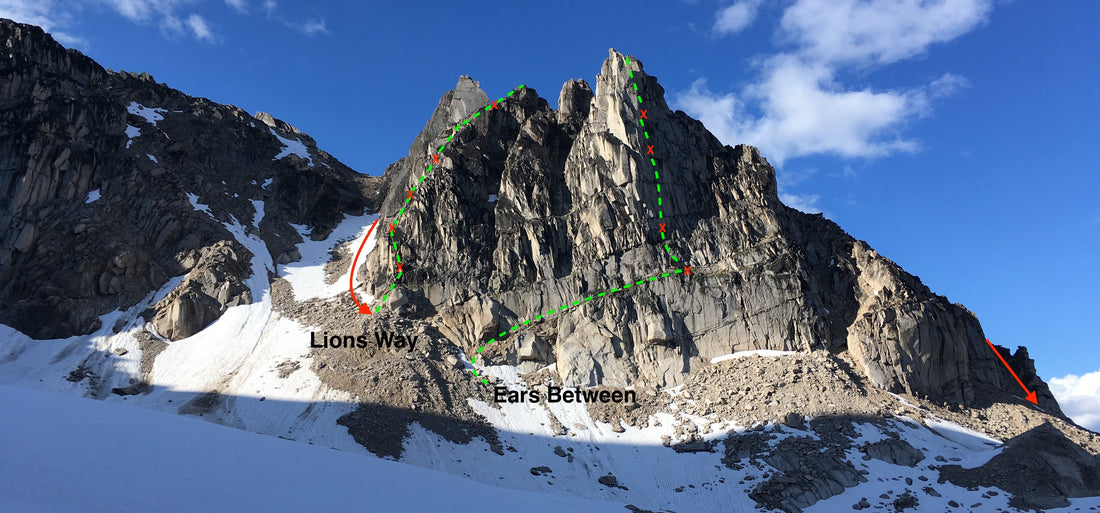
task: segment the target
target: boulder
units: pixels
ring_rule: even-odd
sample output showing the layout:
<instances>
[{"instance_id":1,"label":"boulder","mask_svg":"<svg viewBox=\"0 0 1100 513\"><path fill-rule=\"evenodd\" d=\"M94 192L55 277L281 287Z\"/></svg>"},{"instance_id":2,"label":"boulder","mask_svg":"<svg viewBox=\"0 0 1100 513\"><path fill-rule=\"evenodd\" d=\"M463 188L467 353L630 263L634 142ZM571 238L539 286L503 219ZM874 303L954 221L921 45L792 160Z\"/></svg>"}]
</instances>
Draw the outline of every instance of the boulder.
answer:
<instances>
[{"instance_id":1,"label":"boulder","mask_svg":"<svg viewBox=\"0 0 1100 513\"><path fill-rule=\"evenodd\" d=\"M178 340L189 337L199 332L219 317L221 313L221 304L213 298L196 289L191 289L180 293L163 303L153 321L153 327L163 336L171 340Z\"/></svg>"},{"instance_id":2,"label":"boulder","mask_svg":"<svg viewBox=\"0 0 1100 513\"><path fill-rule=\"evenodd\" d=\"M896 465L914 467L925 458L923 453L904 440L896 438L887 438L887 439L865 445L859 449L865 454L865 459L873 458L882 461Z\"/></svg>"},{"instance_id":3,"label":"boulder","mask_svg":"<svg viewBox=\"0 0 1100 513\"><path fill-rule=\"evenodd\" d=\"M517 357L520 362L529 361L543 363L549 363L551 352L551 347L545 340L529 332L518 335L515 339L515 348Z\"/></svg>"},{"instance_id":4,"label":"boulder","mask_svg":"<svg viewBox=\"0 0 1100 513\"><path fill-rule=\"evenodd\" d=\"M940 482L948 481L956 485L971 488L982 486L996 487L1012 494L1009 505L1021 509L1050 509L1070 506L1069 498L1100 496L1100 457L1095 456L1071 441L1060 431L1049 423L1045 423L1007 441L1003 450L983 465L975 468L964 468L958 465L944 465L940 467Z\"/></svg>"},{"instance_id":5,"label":"boulder","mask_svg":"<svg viewBox=\"0 0 1100 513\"><path fill-rule=\"evenodd\" d=\"M27 223L22 228L18 235L16 237L13 246L14 249L20 252L25 253L29 252L37 238L37 231L33 223Z\"/></svg>"}]
</instances>

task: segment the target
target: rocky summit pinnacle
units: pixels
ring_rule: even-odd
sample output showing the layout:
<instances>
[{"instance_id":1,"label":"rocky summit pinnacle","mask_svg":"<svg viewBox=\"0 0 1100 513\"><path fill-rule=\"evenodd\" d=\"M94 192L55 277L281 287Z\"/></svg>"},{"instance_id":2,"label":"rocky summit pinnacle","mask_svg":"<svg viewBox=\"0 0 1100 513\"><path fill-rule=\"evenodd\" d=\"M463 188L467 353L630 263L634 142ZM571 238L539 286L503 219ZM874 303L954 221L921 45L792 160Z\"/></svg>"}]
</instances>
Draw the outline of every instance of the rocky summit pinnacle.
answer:
<instances>
[{"instance_id":1,"label":"rocky summit pinnacle","mask_svg":"<svg viewBox=\"0 0 1100 513\"><path fill-rule=\"evenodd\" d=\"M421 186L421 198L391 245L368 256L360 273L378 277L364 291L380 297L396 271L393 252L405 260L397 293L403 314L423 317L469 353L521 321L595 291L607 290L675 266L663 248L663 242L691 268L691 279L667 280L607 298L540 323L520 343L495 345L485 357L532 369L554 363L558 380L570 385L677 385L696 367L718 356L744 350L848 351L866 375L884 389L966 404L976 401L983 391L1010 390L1002 367L987 347L980 324L971 312L933 293L916 278L819 215L804 214L780 203L773 169L754 147L722 145L697 121L667 107L661 87L638 60L610 50L592 94L583 80L564 83L557 113L529 87L461 133L440 155L443 171ZM383 218L394 215L453 128L459 96L486 97L463 78L455 92L445 95L411 153L386 172L392 184L380 212ZM1036 382L1045 408L1058 409L1043 383ZM647 149L649 145L664 176L655 179ZM637 120L645 109L644 127L653 137L647 140Z\"/></svg>"}]
</instances>

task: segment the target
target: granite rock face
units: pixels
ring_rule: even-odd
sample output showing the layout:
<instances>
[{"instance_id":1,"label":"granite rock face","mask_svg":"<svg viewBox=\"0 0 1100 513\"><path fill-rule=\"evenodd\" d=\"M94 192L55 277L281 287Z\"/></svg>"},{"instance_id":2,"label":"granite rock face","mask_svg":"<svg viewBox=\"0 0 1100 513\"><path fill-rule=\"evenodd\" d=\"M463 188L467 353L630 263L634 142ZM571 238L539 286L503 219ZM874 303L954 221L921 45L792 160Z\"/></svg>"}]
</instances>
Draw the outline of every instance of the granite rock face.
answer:
<instances>
[{"instance_id":1,"label":"granite rock face","mask_svg":"<svg viewBox=\"0 0 1100 513\"><path fill-rule=\"evenodd\" d=\"M398 286L447 313L427 319L467 352L514 325L572 301L691 265L691 276L679 274L585 303L541 320L532 330L550 346L544 363L555 363L558 380L569 385L673 385L708 359L746 349L850 351L864 373L883 389L957 403L972 404L986 391L1011 390L1014 383L986 345L980 323L971 312L930 291L916 278L821 216L801 213L780 203L773 169L753 146L724 146L697 121L666 106L663 89L638 61L611 50L596 81L595 92L582 79L565 82L556 111L532 89L524 88L450 137L455 123L489 102L473 81L463 77L455 91L445 95L408 155L388 169L380 216L389 220L404 205L407 190L418 185L417 199L391 239L405 266ZM364 264L365 292L381 295L396 275L393 246L371 253ZM522 359L539 360L544 353L527 338L516 343ZM1058 408L1028 365L1020 366L1041 392L1043 408ZM640 108L630 84L636 80L645 108L648 140L639 128ZM445 148L428 181L417 182L442 144ZM517 355L501 348L486 355L509 361ZM660 178L654 176L646 147L652 144ZM667 241L660 238L659 224L666 224Z\"/></svg>"},{"instance_id":2,"label":"granite rock face","mask_svg":"<svg viewBox=\"0 0 1100 513\"><path fill-rule=\"evenodd\" d=\"M552 365L557 381L569 385L674 385L714 357L750 349L849 352L862 372L884 389L960 404L1020 400L1007 393L1016 386L987 345L975 314L950 302L827 219L788 208L778 198L774 170L754 147L722 145L700 122L666 106L663 89L638 61L611 50L593 86L581 79L564 83L555 110L531 88L522 88L451 136L455 125L492 99L468 76L444 96L406 156L376 178L360 176L317 147L312 138L276 117L187 96L143 75L105 70L79 52L64 49L36 27L0 21L0 243L0 321L37 338L64 337L100 329L100 315L136 305L174 277L180 281L144 313L158 333L175 340L199 332L229 307L258 299L245 283L260 260L283 264L298 259L299 224L310 238L324 238L345 214L376 210L387 223L417 186L416 199L389 243L363 257L364 292L378 297L396 277L395 250L405 266L387 305L402 316L428 324L469 354L495 336L540 315L527 335L488 348L484 361L523 364L525 369ZM1023 349L1008 357L1046 410L1059 411ZM419 179L443 143L446 147L428 180ZM637 123L645 107L645 133Z\"/></svg>"},{"instance_id":3,"label":"granite rock face","mask_svg":"<svg viewBox=\"0 0 1100 513\"><path fill-rule=\"evenodd\" d=\"M253 301L241 282L252 273L252 253L226 229L235 223L263 240L273 260L285 263L298 257L292 246L302 240L289 223L307 225L313 237L325 236L346 213L362 213L378 180L364 179L315 146L313 140L288 124L260 112L255 119L241 109L186 95L154 81L150 75L107 71L76 50L65 49L37 27L0 20L0 222L0 321L36 338L66 337L99 329L101 314L133 306L175 276L188 275L184 282L149 314L159 332L173 339L190 335L215 320L227 307ZM287 152L286 148L300 145L303 151Z\"/></svg>"},{"instance_id":4,"label":"granite rock face","mask_svg":"<svg viewBox=\"0 0 1100 513\"><path fill-rule=\"evenodd\" d=\"M245 249L242 253L236 246L225 240L204 248L191 258L198 263L184 278L183 282L152 308L152 325L156 332L171 340L178 340L196 334L215 320L229 307L252 303L252 293L240 277L250 275L249 261L253 255Z\"/></svg>"}]
</instances>

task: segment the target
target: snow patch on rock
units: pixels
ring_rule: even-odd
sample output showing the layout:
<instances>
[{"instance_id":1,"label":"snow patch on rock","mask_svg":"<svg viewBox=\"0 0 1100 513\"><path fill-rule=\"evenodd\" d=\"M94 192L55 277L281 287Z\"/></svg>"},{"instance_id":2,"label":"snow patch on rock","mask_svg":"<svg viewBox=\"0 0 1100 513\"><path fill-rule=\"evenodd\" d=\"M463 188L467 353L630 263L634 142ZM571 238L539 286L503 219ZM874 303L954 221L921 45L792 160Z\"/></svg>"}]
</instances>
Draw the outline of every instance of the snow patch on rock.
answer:
<instances>
[{"instance_id":1,"label":"snow patch on rock","mask_svg":"<svg viewBox=\"0 0 1100 513\"><path fill-rule=\"evenodd\" d=\"M131 125L126 125L125 135L129 138L126 144L126 148L129 149L133 142L133 140L141 135L141 132L139 128Z\"/></svg>"},{"instance_id":2,"label":"snow patch on rock","mask_svg":"<svg viewBox=\"0 0 1100 513\"><path fill-rule=\"evenodd\" d=\"M741 351L733 353L712 358L710 363L714 364L729 360L751 356L757 356L768 357L790 355L797 354L793 351L765 350L750 350L748 351Z\"/></svg>"},{"instance_id":3,"label":"snow patch on rock","mask_svg":"<svg viewBox=\"0 0 1100 513\"><path fill-rule=\"evenodd\" d=\"M271 160L276 161L292 154L296 155L308 161L310 166L314 166L314 163L305 145L297 139L288 139L281 136L272 128L269 128L270 133L279 140L283 146L282 150Z\"/></svg>"},{"instance_id":4,"label":"snow patch on rock","mask_svg":"<svg viewBox=\"0 0 1100 513\"><path fill-rule=\"evenodd\" d=\"M167 112L167 110L162 108L149 108L134 101L132 101L127 107L127 113L135 115L144 118L146 121L155 126L157 122L163 119L163 114Z\"/></svg>"}]
</instances>

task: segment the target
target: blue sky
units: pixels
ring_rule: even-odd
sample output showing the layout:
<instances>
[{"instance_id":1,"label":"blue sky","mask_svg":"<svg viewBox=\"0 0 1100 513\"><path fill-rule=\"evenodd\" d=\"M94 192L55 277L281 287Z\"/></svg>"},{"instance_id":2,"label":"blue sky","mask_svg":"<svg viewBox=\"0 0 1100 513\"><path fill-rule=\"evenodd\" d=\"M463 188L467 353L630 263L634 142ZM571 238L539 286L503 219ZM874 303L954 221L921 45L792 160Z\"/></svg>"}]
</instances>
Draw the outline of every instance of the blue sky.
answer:
<instances>
[{"instance_id":1,"label":"blue sky","mask_svg":"<svg viewBox=\"0 0 1100 513\"><path fill-rule=\"evenodd\" d=\"M670 104L700 118L725 142L757 144L777 168L782 197L791 206L823 213L943 294L977 313L989 338L1004 346L1028 345L1043 378L1084 374L1100 370L1099 336L1100 186L1096 163L1100 161L1099 37L1100 3L1087 1L1044 2L975 0L714 0L647 2L325 2L182 0L0 0L0 15L42 25L62 41L115 70L145 71L185 93L270 113L311 134L323 148L362 173L380 174L387 164L403 156L442 95L463 73L476 78L491 97L524 83L554 103L562 83L574 77L593 81L610 46L638 57L665 87Z\"/></svg>"}]
</instances>

